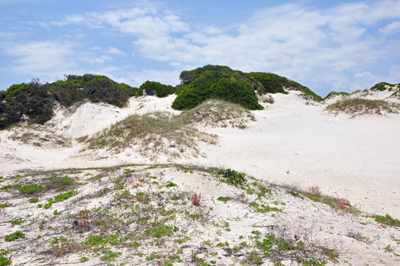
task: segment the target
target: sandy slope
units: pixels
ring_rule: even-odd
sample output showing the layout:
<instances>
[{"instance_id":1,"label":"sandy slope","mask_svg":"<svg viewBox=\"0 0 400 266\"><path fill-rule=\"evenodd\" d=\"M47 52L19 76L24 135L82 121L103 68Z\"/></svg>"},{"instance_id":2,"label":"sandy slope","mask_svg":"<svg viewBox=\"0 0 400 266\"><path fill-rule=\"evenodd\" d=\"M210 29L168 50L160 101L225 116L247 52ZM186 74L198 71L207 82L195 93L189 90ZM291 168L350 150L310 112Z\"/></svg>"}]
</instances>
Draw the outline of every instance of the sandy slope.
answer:
<instances>
[{"instance_id":1,"label":"sandy slope","mask_svg":"<svg viewBox=\"0 0 400 266\"><path fill-rule=\"evenodd\" d=\"M399 158L400 144L395 135L400 129L400 115L358 117L350 120L347 116L333 116L323 111L324 107L319 104L307 104L294 91L288 95L274 95L275 102L262 111L254 111L258 121L249 123L250 128L244 130L234 129L204 129L220 136L219 145L202 147L208 158L197 158L179 159L175 163L186 163L231 168L249 173L260 179L306 188L312 185L317 185L328 195L348 198L352 204L357 206L366 212L384 214L388 213L396 217L400 217L399 199L400 183L400 167ZM107 151L80 153L81 144L76 144L72 147L50 149L21 144L6 137L9 132L3 131L0 135L0 175L4 175L12 171L27 168L52 169L70 167L83 167L116 165L123 163L149 163L148 159L131 152L127 152L111 156ZM167 110L175 96L161 99L155 97L131 98L129 107L120 109L104 104L85 103L73 112L59 109L55 118L50 121L48 128L58 133L73 137L91 135L114 122L136 112L141 113L156 110ZM157 162L163 162L162 156Z\"/></svg>"}]
</instances>

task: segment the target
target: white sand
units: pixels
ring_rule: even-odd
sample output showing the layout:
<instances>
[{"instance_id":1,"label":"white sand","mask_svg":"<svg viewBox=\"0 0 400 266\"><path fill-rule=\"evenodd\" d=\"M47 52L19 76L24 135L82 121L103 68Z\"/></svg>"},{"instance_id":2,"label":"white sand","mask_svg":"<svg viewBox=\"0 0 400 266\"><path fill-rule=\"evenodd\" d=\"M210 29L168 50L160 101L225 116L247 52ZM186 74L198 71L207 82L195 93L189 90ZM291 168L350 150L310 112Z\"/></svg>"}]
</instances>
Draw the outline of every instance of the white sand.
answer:
<instances>
[{"instance_id":1,"label":"white sand","mask_svg":"<svg viewBox=\"0 0 400 266\"><path fill-rule=\"evenodd\" d=\"M187 163L230 168L251 174L260 179L306 188L312 185L318 185L324 193L334 196L348 198L352 204L369 213L388 214L400 218L399 198L400 184L400 143L397 139L397 133L400 129L400 115L392 114L385 116L363 116L351 119L344 115L334 116L323 111L324 106L320 104L306 105L304 100L297 96L298 92L291 92L290 95L275 94L275 104L268 104L268 108L262 111L253 111L257 118L257 122L251 122L248 129L242 130L229 128L223 129L205 129L209 132L220 135L219 146L204 146L203 151L207 154L207 158L197 158L179 159L175 163ZM15 170L30 168L49 169L56 169L68 167L82 167L115 165L123 163L152 163L138 154L129 152L111 156L108 151L100 151L98 156L83 157L79 151L82 147L79 143L70 148L48 149L27 145L8 139L6 130L0 133L0 175L5 175ZM58 111L49 128L70 137L77 137L91 135L130 114L147 112L155 110L169 110L174 96L161 99L154 97L131 98L129 107L121 109L105 104L84 103L71 115L66 115L67 111Z\"/></svg>"},{"instance_id":2,"label":"white sand","mask_svg":"<svg viewBox=\"0 0 400 266\"><path fill-rule=\"evenodd\" d=\"M318 185L324 194L349 199L351 203L366 213L383 215L387 213L396 218L400 218L399 198L400 184L400 143L397 138L400 127L400 114L391 114L384 116L363 116L352 119L344 115L334 116L324 111L324 104L307 104L295 91L287 95L274 95L275 102L262 111L253 111L258 120L249 124L249 128L244 130L232 128L202 128L208 132L217 134L220 138L217 147L200 144L207 157L178 159L175 163L231 168L252 175L257 179L306 189L313 185ZM319 236L324 243L328 240L340 245L341 265L368 265L399 265L400 244L391 238L400 239L400 231L393 227L384 228L370 218L337 212L329 206L291 196L288 190L275 188L267 199L271 205L275 202L285 202L284 211L277 216L293 226L315 223ZM11 140L12 131L0 131L0 176L4 176L5 183L15 182L6 178L16 171L23 169L55 169L118 165L126 163L153 163L130 150L112 156L109 151L79 152L84 146L73 140L73 147L52 148L48 145L40 147ZM185 173L178 169L171 168L164 170L156 169L148 170L160 180L177 182L181 189L201 193L207 208L213 207L219 218L230 222L232 231L223 236L234 244L239 234L245 234L276 222L270 214L256 214L248 207L235 202L228 204L212 201L212 197L239 195L241 192L225 184L219 184L205 172ZM170 108L174 95L163 99L153 97L131 98L129 107L121 109L109 105L86 103L70 113L61 107L54 118L48 123L47 128L65 136L74 138L93 134L130 114L166 110L178 113ZM33 220L43 216L42 209L34 208L24 199L11 199L8 193L0 192L1 201L12 201L14 205L5 209L1 226L1 239L12 231L20 228L32 238L41 233L36 223L12 228L4 219L17 219L19 214L28 212ZM13 263L28 263L25 265L37 265L38 255L30 254L27 248L14 256ZM366 243L347 236L349 232L359 232L374 243ZM78 262L79 258L76 254L62 257L59 262L73 264ZM91 193L100 188L93 180L93 184L84 188L79 195ZM65 203L60 203L46 211L50 216L55 209L73 208ZM218 228L209 227L197 229L213 236ZM89 208L99 204L99 199L82 202ZM233 264L233 259L223 256L219 263ZM84 265L102 263L97 256ZM0 248L10 248L19 243L8 242ZM398 248L393 252L384 252L388 245ZM101 185L110 186L109 179L103 179ZM205 240L193 236L193 243ZM112 199L110 195L100 200L106 202ZM81 173L82 181L91 177ZM134 265L139 265L147 261L134 261ZM80 206L73 206L75 214ZM283 261L283 265L291 265L289 261ZM166 158L161 157L158 162L164 162ZM136 188L128 187L133 193Z\"/></svg>"}]
</instances>

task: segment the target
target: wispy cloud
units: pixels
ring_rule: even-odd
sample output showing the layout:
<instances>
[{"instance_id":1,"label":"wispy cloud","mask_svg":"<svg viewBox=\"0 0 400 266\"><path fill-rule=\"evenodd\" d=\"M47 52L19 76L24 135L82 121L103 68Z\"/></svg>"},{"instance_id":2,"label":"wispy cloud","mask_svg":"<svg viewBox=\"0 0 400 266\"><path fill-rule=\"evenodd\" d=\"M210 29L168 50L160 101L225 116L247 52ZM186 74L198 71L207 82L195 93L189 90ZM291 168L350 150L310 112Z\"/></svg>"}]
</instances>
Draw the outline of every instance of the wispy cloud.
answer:
<instances>
[{"instance_id":1,"label":"wispy cloud","mask_svg":"<svg viewBox=\"0 0 400 266\"><path fill-rule=\"evenodd\" d=\"M113 47L109 47L108 52L108 53L113 54L115 54L125 56L126 54L126 53L122 51L117 48Z\"/></svg>"}]
</instances>

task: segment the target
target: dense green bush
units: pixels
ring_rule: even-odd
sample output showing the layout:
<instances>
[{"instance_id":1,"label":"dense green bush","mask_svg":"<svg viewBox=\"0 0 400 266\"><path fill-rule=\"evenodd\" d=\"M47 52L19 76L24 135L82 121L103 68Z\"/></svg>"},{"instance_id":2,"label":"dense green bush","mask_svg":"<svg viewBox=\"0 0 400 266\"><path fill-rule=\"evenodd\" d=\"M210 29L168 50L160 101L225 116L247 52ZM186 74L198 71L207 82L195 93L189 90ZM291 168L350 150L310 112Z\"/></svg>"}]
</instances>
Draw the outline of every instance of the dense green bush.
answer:
<instances>
[{"instance_id":1,"label":"dense green bush","mask_svg":"<svg viewBox=\"0 0 400 266\"><path fill-rule=\"evenodd\" d=\"M250 76L260 82L263 86L263 88L258 90L259 95L260 94L271 93L287 93L284 89L283 87L288 87L289 85L289 81L287 78L271 73L256 72L252 72L247 74Z\"/></svg>"},{"instance_id":2,"label":"dense green bush","mask_svg":"<svg viewBox=\"0 0 400 266\"><path fill-rule=\"evenodd\" d=\"M6 128L16 123L22 119L25 114L29 120L34 123L44 123L51 119L53 113L51 97L48 92L45 85L40 84L38 80L34 80L30 83L26 84L24 83L16 85L12 85L7 91L2 93L3 100L0 104L0 129Z\"/></svg>"},{"instance_id":3,"label":"dense green bush","mask_svg":"<svg viewBox=\"0 0 400 266\"><path fill-rule=\"evenodd\" d=\"M155 95L160 98L165 97L166 97L171 94L175 93L176 90L173 86L161 84L162 83L151 81L147 81L141 85L139 89L139 90L143 91L144 90L145 91L147 95Z\"/></svg>"},{"instance_id":4,"label":"dense green bush","mask_svg":"<svg viewBox=\"0 0 400 266\"><path fill-rule=\"evenodd\" d=\"M37 80L33 79L30 83L15 84L11 86L5 91L0 91L0 129L6 128L23 120L25 115L31 123L38 123L42 124L51 119L53 115L54 102L58 102L66 107L71 106L77 102L87 99L93 102L105 102L120 107L125 106L129 98L137 94L138 88L132 87L126 84L114 82L106 76L87 74L82 76L74 75L66 75L65 80L61 80L51 83L42 84Z\"/></svg>"},{"instance_id":5,"label":"dense green bush","mask_svg":"<svg viewBox=\"0 0 400 266\"><path fill-rule=\"evenodd\" d=\"M239 71L235 71L225 66L218 66L209 65L190 71L183 71L180 76L181 81L181 85L178 90L179 93L172 105L173 108L179 110L186 110L191 109L209 99L219 99L238 104L247 109L256 110L260 110L264 108L258 104L258 100L254 90L257 88L262 88L262 86L259 82Z\"/></svg>"},{"instance_id":6,"label":"dense green bush","mask_svg":"<svg viewBox=\"0 0 400 266\"><path fill-rule=\"evenodd\" d=\"M257 89L258 94L273 93L288 93L284 90L284 86L287 89L300 91L303 92L303 96L308 99L318 101L322 101L323 99L308 88L294 81L290 80L285 77L277 75L278 74L268 73L256 72L252 72L247 74L258 81L263 85L263 89L261 88Z\"/></svg>"},{"instance_id":7,"label":"dense green bush","mask_svg":"<svg viewBox=\"0 0 400 266\"><path fill-rule=\"evenodd\" d=\"M382 83L378 83L374 85L374 86L369 89L371 90L375 90L382 91L386 90L386 86L390 87L388 89L390 92L392 89L396 84L392 84L385 82L380 82ZM400 87L400 84L399 85Z\"/></svg>"}]
</instances>

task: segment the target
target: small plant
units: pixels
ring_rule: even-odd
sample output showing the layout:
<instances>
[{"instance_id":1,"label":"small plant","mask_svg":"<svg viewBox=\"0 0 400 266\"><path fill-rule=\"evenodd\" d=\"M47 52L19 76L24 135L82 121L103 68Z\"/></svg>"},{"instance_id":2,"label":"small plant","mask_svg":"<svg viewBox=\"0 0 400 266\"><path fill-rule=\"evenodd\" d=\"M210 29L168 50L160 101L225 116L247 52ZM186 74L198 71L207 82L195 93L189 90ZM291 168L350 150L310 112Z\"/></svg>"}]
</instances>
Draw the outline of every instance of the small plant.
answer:
<instances>
[{"instance_id":1,"label":"small plant","mask_svg":"<svg viewBox=\"0 0 400 266\"><path fill-rule=\"evenodd\" d=\"M348 200L344 198L334 198L334 201L340 209L344 209L349 206L350 206L350 204L349 200Z\"/></svg>"},{"instance_id":2,"label":"small plant","mask_svg":"<svg viewBox=\"0 0 400 266\"><path fill-rule=\"evenodd\" d=\"M201 195L202 194L196 195L198 194L194 194L192 197L192 203L194 206L198 206L200 205Z\"/></svg>"},{"instance_id":3,"label":"small plant","mask_svg":"<svg viewBox=\"0 0 400 266\"><path fill-rule=\"evenodd\" d=\"M105 255L101 257L100 256L100 260L105 261L110 261L116 258L122 254L121 252L114 252L109 250L105 248L103 248L102 251Z\"/></svg>"},{"instance_id":4,"label":"small plant","mask_svg":"<svg viewBox=\"0 0 400 266\"><path fill-rule=\"evenodd\" d=\"M9 235L5 236L5 241L9 242L20 238L25 238L25 234L20 231L17 231Z\"/></svg>"},{"instance_id":5,"label":"small plant","mask_svg":"<svg viewBox=\"0 0 400 266\"><path fill-rule=\"evenodd\" d=\"M1 256L0 259L0 266L11 265L12 263L13 262L4 256Z\"/></svg>"},{"instance_id":6,"label":"small plant","mask_svg":"<svg viewBox=\"0 0 400 266\"><path fill-rule=\"evenodd\" d=\"M242 183L246 182L245 175L244 173L238 173L237 171L229 169L225 169L227 170L221 170L217 173L219 174L226 178L227 178L226 183L231 184L236 186L239 185L244 184Z\"/></svg>"},{"instance_id":7,"label":"small plant","mask_svg":"<svg viewBox=\"0 0 400 266\"><path fill-rule=\"evenodd\" d=\"M324 253L327 256L333 261L336 262L338 257L339 257L339 253L337 252L333 249L326 249Z\"/></svg>"},{"instance_id":8,"label":"small plant","mask_svg":"<svg viewBox=\"0 0 400 266\"><path fill-rule=\"evenodd\" d=\"M73 243L65 237L61 236L60 238L55 237L51 240L49 241L50 243L53 248L54 252L57 257L60 257L66 252L70 249Z\"/></svg>"},{"instance_id":9,"label":"small plant","mask_svg":"<svg viewBox=\"0 0 400 266\"><path fill-rule=\"evenodd\" d=\"M309 192L314 195L318 197L321 197L322 194L320 190L319 186L312 186L308 188Z\"/></svg>"},{"instance_id":10,"label":"small plant","mask_svg":"<svg viewBox=\"0 0 400 266\"><path fill-rule=\"evenodd\" d=\"M223 201L221 202L227 203L227 201L228 201L232 198L228 197L218 197L217 200L219 201Z\"/></svg>"},{"instance_id":11,"label":"small plant","mask_svg":"<svg viewBox=\"0 0 400 266\"><path fill-rule=\"evenodd\" d=\"M39 229L42 230L44 229L44 224L42 222L39 226Z\"/></svg>"},{"instance_id":12,"label":"small plant","mask_svg":"<svg viewBox=\"0 0 400 266\"><path fill-rule=\"evenodd\" d=\"M37 198L32 198L28 201L31 203L35 203L39 201L39 199Z\"/></svg>"},{"instance_id":13,"label":"small plant","mask_svg":"<svg viewBox=\"0 0 400 266\"><path fill-rule=\"evenodd\" d=\"M61 214L63 212L58 212L56 209L53 213L53 215L57 215L56 216Z\"/></svg>"},{"instance_id":14,"label":"small plant","mask_svg":"<svg viewBox=\"0 0 400 266\"><path fill-rule=\"evenodd\" d=\"M49 198L51 199L48 199L48 203L47 203L42 207L46 209L47 209L51 207L53 202L53 198Z\"/></svg>"},{"instance_id":15,"label":"small plant","mask_svg":"<svg viewBox=\"0 0 400 266\"><path fill-rule=\"evenodd\" d=\"M13 205L12 203L6 202L4 203L0 203L0 209L3 208L9 207Z\"/></svg>"},{"instance_id":16,"label":"small plant","mask_svg":"<svg viewBox=\"0 0 400 266\"><path fill-rule=\"evenodd\" d=\"M177 184L174 183L170 181L169 180L165 186L169 188L170 187L177 187Z\"/></svg>"},{"instance_id":17,"label":"small plant","mask_svg":"<svg viewBox=\"0 0 400 266\"><path fill-rule=\"evenodd\" d=\"M26 222L26 220L21 219L12 221L11 220L11 224L14 225L21 225L21 224Z\"/></svg>"},{"instance_id":18,"label":"small plant","mask_svg":"<svg viewBox=\"0 0 400 266\"><path fill-rule=\"evenodd\" d=\"M85 226L87 222L88 218L88 213L85 211L81 210L76 216L77 225L81 228Z\"/></svg>"},{"instance_id":19,"label":"small plant","mask_svg":"<svg viewBox=\"0 0 400 266\"><path fill-rule=\"evenodd\" d=\"M89 258L85 257L81 257L83 258L80 258L80 262L84 262L89 261Z\"/></svg>"}]
</instances>

